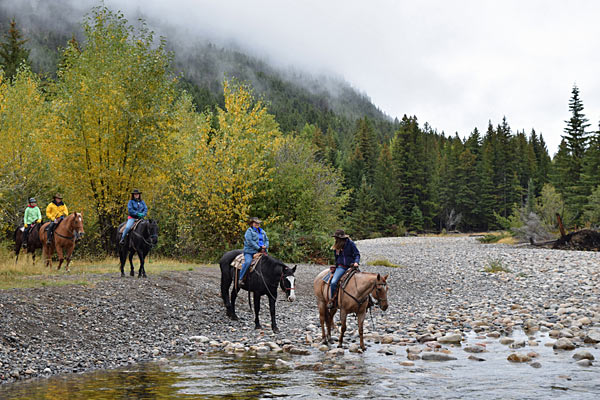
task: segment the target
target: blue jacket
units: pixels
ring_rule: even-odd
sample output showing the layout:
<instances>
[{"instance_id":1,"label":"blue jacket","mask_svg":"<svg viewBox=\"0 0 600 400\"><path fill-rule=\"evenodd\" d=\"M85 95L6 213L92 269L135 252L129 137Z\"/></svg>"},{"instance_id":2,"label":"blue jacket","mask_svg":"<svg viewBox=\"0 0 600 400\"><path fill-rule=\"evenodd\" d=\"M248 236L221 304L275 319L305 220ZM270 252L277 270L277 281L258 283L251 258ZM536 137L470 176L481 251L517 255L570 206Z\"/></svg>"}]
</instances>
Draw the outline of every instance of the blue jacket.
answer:
<instances>
[{"instance_id":1,"label":"blue jacket","mask_svg":"<svg viewBox=\"0 0 600 400\"><path fill-rule=\"evenodd\" d=\"M140 199L141 200L137 200L131 199L128 203L128 215L133 218L137 218L136 219L145 217L147 213L148 209L144 201Z\"/></svg>"},{"instance_id":2,"label":"blue jacket","mask_svg":"<svg viewBox=\"0 0 600 400\"><path fill-rule=\"evenodd\" d=\"M244 253L249 253L253 254L258 252L262 246L259 244L260 240L260 234L262 234L262 242L264 246L268 249L269 245L269 241L266 232L261 228L256 229L249 227L245 233L244 238Z\"/></svg>"},{"instance_id":3,"label":"blue jacket","mask_svg":"<svg viewBox=\"0 0 600 400\"><path fill-rule=\"evenodd\" d=\"M354 242L349 239L347 239L344 247L342 251L338 254L334 251L335 261L335 265L342 265L347 267L354 263L360 263L360 254Z\"/></svg>"}]
</instances>

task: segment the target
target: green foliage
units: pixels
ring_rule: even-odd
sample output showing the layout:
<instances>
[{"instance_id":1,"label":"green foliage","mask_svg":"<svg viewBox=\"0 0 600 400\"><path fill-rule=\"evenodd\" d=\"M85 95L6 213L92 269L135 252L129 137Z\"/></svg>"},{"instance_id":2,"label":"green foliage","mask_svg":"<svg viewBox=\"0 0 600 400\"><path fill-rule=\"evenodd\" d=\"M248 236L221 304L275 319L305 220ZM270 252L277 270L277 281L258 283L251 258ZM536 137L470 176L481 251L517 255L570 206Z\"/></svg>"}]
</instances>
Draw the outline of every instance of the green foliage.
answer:
<instances>
[{"instance_id":1,"label":"green foliage","mask_svg":"<svg viewBox=\"0 0 600 400\"><path fill-rule=\"evenodd\" d=\"M3 40L0 44L0 68L3 70L5 79L11 81L16 76L17 72L21 66L29 67L29 62L28 60L30 51L23 46L28 40L22 38L22 34L17 27L14 18L10 22L10 27Z\"/></svg>"},{"instance_id":2,"label":"green foliage","mask_svg":"<svg viewBox=\"0 0 600 400\"><path fill-rule=\"evenodd\" d=\"M588 199L588 203L585 207L584 216L584 221L596 227L600 226L600 184L592 192Z\"/></svg>"},{"instance_id":3,"label":"green foliage","mask_svg":"<svg viewBox=\"0 0 600 400\"><path fill-rule=\"evenodd\" d=\"M479 242L487 244L496 243L505 238L509 238L512 237L511 233L506 231L503 231L505 232L487 234L482 237L477 239Z\"/></svg>"},{"instance_id":4,"label":"green foliage","mask_svg":"<svg viewBox=\"0 0 600 400\"><path fill-rule=\"evenodd\" d=\"M383 266L393 268L403 268L406 266L391 263L389 260L385 259L377 259L372 261L368 262L368 265L375 266Z\"/></svg>"},{"instance_id":5,"label":"green foliage","mask_svg":"<svg viewBox=\"0 0 600 400\"><path fill-rule=\"evenodd\" d=\"M490 273L495 273L502 272L509 273L511 272L504 264L501 259L493 259L488 261L488 265L484 268L484 271Z\"/></svg>"}]
</instances>

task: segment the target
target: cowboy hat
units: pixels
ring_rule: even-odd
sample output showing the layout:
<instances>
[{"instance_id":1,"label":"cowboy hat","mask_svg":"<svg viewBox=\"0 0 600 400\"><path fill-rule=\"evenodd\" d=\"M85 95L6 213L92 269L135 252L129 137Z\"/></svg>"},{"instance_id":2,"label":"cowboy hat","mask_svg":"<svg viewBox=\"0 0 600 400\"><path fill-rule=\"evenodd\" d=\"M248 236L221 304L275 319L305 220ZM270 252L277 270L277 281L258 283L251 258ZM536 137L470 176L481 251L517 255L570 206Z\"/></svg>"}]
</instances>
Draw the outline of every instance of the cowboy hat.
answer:
<instances>
[{"instance_id":1,"label":"cowboy hat","mask_svg":"<svg viewBox=\"0 0 600 400\"><path fill-rule=\"evenodd\" d=\"M133 189L131 193L132 194L142 194L142 192L137 189Z\"/></svg>"},{"instance_id":2,"label":"cowboy hat","mask_svg":"<svg viewBox=\"0 0 600 400\"><path fill-rule=\"evenodd\" d=\"M249 217L248 223L250 224L255 222L259 224L263 223L262 222L261 220L256 217L251 217L250 219Z\"/></svg>"},{"instance_id":3,"label":"cowboy hat","mask_svg":"<svg viewBox=\"0 0 600 400\"><path fill-rule=\"evenodd\" d=\"M54 198L57 198L62 200L63 198L63 197L60 193L56 193L54 196Z\"/></svg>"},{"instance_id":4,"label":"cowboy hat","mask_svg":"<svg viewBox=\"0 0 600 400\"><path fill-rule=\"evenodd\" d=\"M335 233L331 236L337 238L343 238L341 239L348 238L349 238L349 235L345 234L344 230L339 229L335 231Z\"/></svg>"}]
</instances>

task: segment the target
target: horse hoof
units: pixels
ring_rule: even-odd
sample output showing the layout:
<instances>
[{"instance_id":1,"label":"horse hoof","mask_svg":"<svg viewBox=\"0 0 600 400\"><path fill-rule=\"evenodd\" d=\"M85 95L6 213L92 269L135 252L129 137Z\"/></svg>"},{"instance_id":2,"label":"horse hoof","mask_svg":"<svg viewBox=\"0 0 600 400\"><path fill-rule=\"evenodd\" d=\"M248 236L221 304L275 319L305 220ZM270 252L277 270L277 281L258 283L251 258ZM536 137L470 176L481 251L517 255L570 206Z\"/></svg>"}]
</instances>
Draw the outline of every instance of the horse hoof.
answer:
<instances>
[{"instance_id":1,"label":"horse hoof","mask_svg":"<svg viewBox=\"0 0 600 400\"><path fill-rule=\"evenodd\" d=\"M274 334L275 333L279 333L280 332L279 328L275 327L273 329Z\"/></svg>"},{"instance_id":2,"label":"horse hoof","mask_svg":"<svg viewBox=\"0 0 600 400\"><path fill-rule=\"evenodd\" d=\"M262 329L262 326L260 324L256 324L255 327L255 329Z\"/></svg>"}]
</instances>

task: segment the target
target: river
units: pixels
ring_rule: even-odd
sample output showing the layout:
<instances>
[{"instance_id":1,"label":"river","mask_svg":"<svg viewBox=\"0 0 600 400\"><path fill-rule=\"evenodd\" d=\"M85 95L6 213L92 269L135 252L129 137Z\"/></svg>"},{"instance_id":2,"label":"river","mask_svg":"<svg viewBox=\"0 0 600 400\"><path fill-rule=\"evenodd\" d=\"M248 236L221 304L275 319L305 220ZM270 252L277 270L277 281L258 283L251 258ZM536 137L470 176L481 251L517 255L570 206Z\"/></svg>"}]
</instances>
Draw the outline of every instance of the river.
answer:
<instances>
[{"instance_id":1,"label":"river","mask_svg":"<svg viewBox=\"0 0 600 400\"><path fill-rule=\"evenodd\" d=\"M333 398L376 398L380 399L407 398L539 399L556 398L598 399L600 395L600 372L596 366L584 367L575 364L571 352L557 352L544 345L552 340L543 336L538 337L539 346L533 348L539 355L540 368L534 368L528 363L510 363L506 358L510 351L495 340L483 340L472 334L467 338L467 342L485 342L487 351L476 355L486 360L481 362L469 360L469 354L458 348L451 349L457 360L441 362L416 360L413 366L404 366L399 363L407 360L404 346L385 346L373 343L364 354L345 353L343 363L330 363L325 354L315 349L308 356L291 356L287 354L263 357L254 356L247 353L240 356L216 352L203 354L196 357L176 358L157 363L140 364L125 369L105 370L82 374L73 374L8 384L0 386L0 399L207 399L258 399L275 398L298 399ZM294 368L276 367L277 357L292 363ZM515 331L512 336L517 340L528 339L522 331ZM396 354L386 355L378 351L383 349Z\"/></svg>"}]
</instances>

